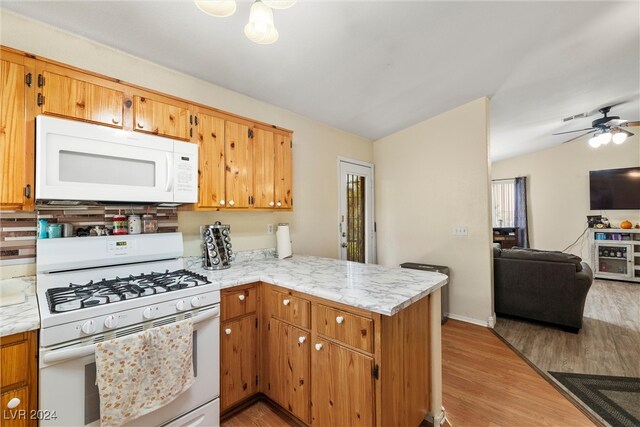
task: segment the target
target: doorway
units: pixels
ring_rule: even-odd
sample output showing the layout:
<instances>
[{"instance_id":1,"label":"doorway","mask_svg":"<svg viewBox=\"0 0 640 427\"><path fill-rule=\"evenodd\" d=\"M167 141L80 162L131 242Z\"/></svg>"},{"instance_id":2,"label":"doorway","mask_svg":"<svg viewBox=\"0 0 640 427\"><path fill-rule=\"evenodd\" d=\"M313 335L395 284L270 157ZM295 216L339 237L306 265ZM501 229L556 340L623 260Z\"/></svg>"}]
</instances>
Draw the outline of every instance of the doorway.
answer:
<instances>
[{"instance_id":1,"label":"doorway","mask_svg":"<svg viewBox=\"0 0 640 427\"><path fill-rule=\"evenodd\" d=\"M338 158L339 181L339 247L340 259L364 263L376 263L376 246L374 212L374 164L343 158Z\"/></svg>"}]
</instances>

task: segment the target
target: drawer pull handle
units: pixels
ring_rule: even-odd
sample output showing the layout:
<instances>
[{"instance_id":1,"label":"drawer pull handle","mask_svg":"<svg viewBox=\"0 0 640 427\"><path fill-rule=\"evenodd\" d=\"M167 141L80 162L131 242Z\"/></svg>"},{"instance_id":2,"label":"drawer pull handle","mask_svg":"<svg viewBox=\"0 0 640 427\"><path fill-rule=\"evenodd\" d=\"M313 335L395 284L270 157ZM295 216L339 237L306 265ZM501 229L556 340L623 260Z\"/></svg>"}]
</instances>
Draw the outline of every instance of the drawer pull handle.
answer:
<instances>
[{"instance_id":1,"label":"drawer pull handle","mask_svg":"<svg viewBox=\"0 0 640 427\"><path fill-rule=\"evenodd\" d=\"M288 306L290 304L290 300L288 299L284 299L283 301L283 305Z\"/></svg>"},{"instance_id":2,"label":"drawer pull handle","mask_svg":"<svg viewBox=\"0 0 640 427\"><path fill-rule=\"evenodd\" d=\"M15 397L11 399L8 401L7 406L8 409L12 409L20 405L21 401L19 398Z\"/></svg>"},{"instance_id":3,"label":"drawer pull handle","mask_svg":"<svg viewBox=\"0 0 640 427\"><path fill-rule=\"evenodd\" d=\"M342 316L338 316L336 317L336 321L338 324L342 324L344 321L344 317Z\"/></svg>"},{"instance_id":4,"label":"drawer pull handle","mask_svg":"<svg viewBox=\"0 0 640 427\"><path fill-rule=\"evenodd\" d=\"M225 330L225 334L228 335L230 335L232 331L231 330L230 328L226 328Z\"/></svg>"},{"instance_id":5,"label":"drawer pull handle","mask_svg":"<svg viewBox=\"0 0 640 427\"><path fill-rule=\"evenodd\" d=\"M315 348L318 352L319 351L323 348L323 345L320 343L316 343L318 344L315 344Z\"/></svg>"},{"instance_id":6,"label":"drawer pull handle","mask_svg":"<svg viewBox=\"0 0 640 427\"><path fill-rule=\"evenodd\" d=\"M302 344L306 341L306 337L304 336L300 336L298 340L300 344Z\"/></svg>"},{"instance_id":7,"label":"drawer pull handle","mask_svg":"<svg viewBox=\"0 0 640 427\"><path fill-rule=\"evenodd\" d=\"M239 295L238 297L240 301L244 301L245 299L245 295L241 295L243 294Z\"/></svg>"}]
</instances>

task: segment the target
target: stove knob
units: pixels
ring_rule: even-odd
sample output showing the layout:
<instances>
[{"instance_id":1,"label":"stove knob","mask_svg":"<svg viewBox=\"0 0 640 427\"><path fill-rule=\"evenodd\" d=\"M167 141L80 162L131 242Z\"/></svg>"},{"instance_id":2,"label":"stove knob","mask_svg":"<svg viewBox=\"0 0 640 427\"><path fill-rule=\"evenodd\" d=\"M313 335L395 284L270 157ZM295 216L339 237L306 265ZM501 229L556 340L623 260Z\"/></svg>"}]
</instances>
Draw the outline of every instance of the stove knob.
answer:
<instances>
[{"instance_id":1,"label":"stove knob","mask_svg":"<svg viewBox=\"0 0 640 427\"><path fill-rule=\"evenodd\" d=\"M201 305L201 301L199 296L194 296L191 300L191 306L194 307L200 307Z\"/></svg>"},{"instance_id":2,"label":"stove knob","mask_svg":"<svg viewBox=\"0 0 640 427\"><path fill-rule=\"evenodd\" d=\"M184 302L183 300L180 300L176 302L176 310L179 311L183 311L185 309Z\"/></svg>"},{"instance_id":3,"label":"stove knob","mask_svg":"<svg viewBox=\"0 0 640 427\"><path fill-rule=\"evenodd\" d=\"M95 324L93 320L88 320L83 324L81 328L83 333L87 334L91 334L96 332L96 328Z\"/></svg>"},{"instance_id":4,"label":"stove knob","mask_svg":"<svg viewBox=\"0 0 640 427\"><path fill-rule=\"evenodd\" d=\"M223 229L222 231L222 235L224 236L228 236L229 234L229 230L227 229Z\"/></svg>"},{"instance_id":5,"label":"stove knob","mask_svg":"<svg viewBox=\"0 0 640 427\"><path fill-rule=\"evenodd\" d=\"M151 307L146 307L143 311L143 317L146 319L153 319L155 316L155 314Z\"/></svg>"},{"instance_id":6,"label":"stove knob","mask_svg":"<svg viewBox=\"0 0 640 427\"><path fill-rule=\"evenodd\" d=\"M106 317L104 321L104 326L109 329L112 329L116 327L118 323L118 319L113 315L110 315Z\"/></svg>"}]
</instances>

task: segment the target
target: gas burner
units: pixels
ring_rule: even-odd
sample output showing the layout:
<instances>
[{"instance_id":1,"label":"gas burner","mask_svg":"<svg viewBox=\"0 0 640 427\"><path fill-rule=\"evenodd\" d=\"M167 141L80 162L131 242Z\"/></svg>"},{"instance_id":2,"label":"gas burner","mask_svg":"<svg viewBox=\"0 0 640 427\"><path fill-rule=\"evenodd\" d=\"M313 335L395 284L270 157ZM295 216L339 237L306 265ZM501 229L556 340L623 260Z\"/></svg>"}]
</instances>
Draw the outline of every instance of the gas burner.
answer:
<instances>
[{"instance_id":1,"label":"gas burner","mask_svg":"<svg viewBox=\"0 0 640 427\"><path fill-rule=\"evenodd\" d=\"M183 269L171 272L143 274L136 276L131 275L126 278L103 279L97 282L91 281L84 285L77 285L72 283L67 287L50 288L46 292L49 308L52 313L60 313L141 297L209 284L211 282L204 276Z\"/></svg>"}]
</instances>

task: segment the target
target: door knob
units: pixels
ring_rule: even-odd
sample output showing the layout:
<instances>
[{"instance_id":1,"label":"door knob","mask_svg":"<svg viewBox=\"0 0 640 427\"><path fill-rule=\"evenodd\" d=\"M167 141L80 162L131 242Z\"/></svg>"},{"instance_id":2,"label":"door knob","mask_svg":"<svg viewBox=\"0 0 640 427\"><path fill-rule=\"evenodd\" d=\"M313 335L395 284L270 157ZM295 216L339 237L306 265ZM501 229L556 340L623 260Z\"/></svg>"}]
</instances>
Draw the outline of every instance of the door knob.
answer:
<instances>
[{"instance_id":1,"label":"door knob","mask_svg":"<svg viewBox=\"0 0 640 427\"><path fill-rule=\"evenodd\" d=\"M344 242L340 245L342 246L340 247L347 248L347 246L348 246L346 242Z\"/></svg>"},{"instance_id":2,"label":"door knob","mask_svg":"<svg viewBox=\"0 0 640 427\"><path fill-rule=\"evenodd\" d=\"M238 297L240 301L244 301L245 299L245 295L241 295L243 294L239 295Z\"/></svg>"},{"instance_id":3,"label":"door knob","mask_svg":"<svg viewBox=\"0 0 640 427\"><path fill-rule=\"evenodd\" d=\"M338 316L336 317L336 321L338 324L342 324L344 321L344 317L342 316Z\"/></svg>"},{"instance_id":4,"label":"door knob","mask_svg":"<svg viewBox=\"0 0 640 427\"><path fill-rule=\"evenodd\" d=\"M234 206L235 203L234 200L230 200L229 203L230 206Z\"/></svg>"},{"instance_id":5,"label":"door knob","mask_svg":"<svg viewBox=\"0 0 640 427\"><path fill-rule=\"evenodd\" d=\"M279 201L276 203L277 207L281 207L282 205L283 204Z\"/></svg>"},{"instance_id":6,"label":"door knob","mask_svg":"<svg viewBox=\"0 0 640 427\"><path fill-rule=\"evenodd\" d=\"M304 336L300 336L298 340L300 344L302 344L306 341L306 337Z\"/></svg>"},{"instance_id":7,"label":"door knob","mask_svg":"<svg viewBox=\"0 0 640 427\"><path fill-rule=\"evenodd\" d=\"M319 351L323 348L323 344L322 343L319 343L315 344L315 348L318 352Z\"/></svg>"},{"instance_id":8,"label":"door knob","mask_svg":"<svg viewBox=\"0 0 640 427\"><path fill-rule=\"evenodd\" d=\"M283 301L283 305L288 306L290 304L290 300L288 299L284 299Z\"/></svg>"},{"instance_id":9,"label":"door knob","mask_svg":"<svg viewBox=\"0 0 640 427\"><path fill-rule=\"evenodd\" d=\"M272 201L270 201L269 204L269 206L274 206L275 203Z\"/></svg>"},{"instance_id":10,"label":"door knob","mask_svg":"<svg viewBox=\"0 0 640 427\"><path fill-rule=\"evenodd\" d=\"M220 205L225 205L225 200L224 199L219 201Z\"/></svg>"},{"instance_id":11,"label":"door knob","mask_svg":"<svg viewBox=\"0 0 640 427\"><path fill-rule=\"evenodd\" d=\"M15 397L11 399L8 401L7 406L8 409L12 409L20 405L21 401L19 398Z\"/></svg>"},{"instance_id":12,"label":"door knob","mask_svg":"<svg viewBox=\"0 0 640 427\"><path fill-rule=\"evenodd\" d=\"M229 328L225 329L225 333L226 335L230 335L232 331L230 330L232 329Z\"/></svg>"}]
</instances>

